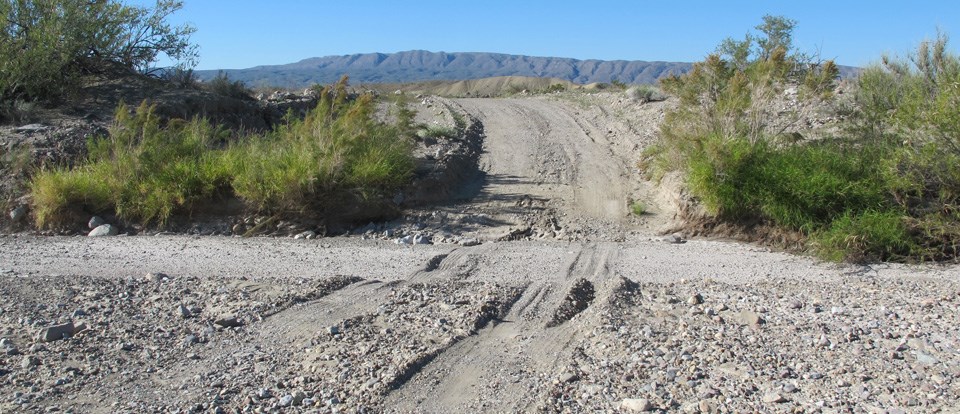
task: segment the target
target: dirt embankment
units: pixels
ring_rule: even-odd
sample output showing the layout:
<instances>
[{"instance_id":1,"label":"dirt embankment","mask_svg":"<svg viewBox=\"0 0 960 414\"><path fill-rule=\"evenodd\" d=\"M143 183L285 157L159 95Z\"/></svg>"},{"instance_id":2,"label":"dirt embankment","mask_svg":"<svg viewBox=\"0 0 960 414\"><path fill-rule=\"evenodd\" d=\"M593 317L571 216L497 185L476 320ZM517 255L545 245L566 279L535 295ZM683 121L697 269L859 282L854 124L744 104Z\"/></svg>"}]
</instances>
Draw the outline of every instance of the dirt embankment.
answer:
<instances>
[{"instance_id":1,"label":"dirt embankment","mask_svg":"<svg viewBox=\"0 0 960 414\"><path fill-rule=\"evenodd\" d=\"M453 109L468 114L483 125L478 174L461 177L468 185L448 203L415 207L402 219L362 229L357 236L314 239L175 236L122 236L109 238L4 236L0 244L0 411L21 412L700 412L950 412L960 398L959 275L957 267L861 266L828 264L744 244L658 237L657 230L673 220L674 202L630 172L637 152L653 141L656 122L670 102L639 106L616 95L556 95L520 99L440 100L420 102L439 117ZM398 230L428 237L434 244L396 244ZM637 217L627 212L630 199L646 202L649 214Z\"/></svg>"}]
</instances>

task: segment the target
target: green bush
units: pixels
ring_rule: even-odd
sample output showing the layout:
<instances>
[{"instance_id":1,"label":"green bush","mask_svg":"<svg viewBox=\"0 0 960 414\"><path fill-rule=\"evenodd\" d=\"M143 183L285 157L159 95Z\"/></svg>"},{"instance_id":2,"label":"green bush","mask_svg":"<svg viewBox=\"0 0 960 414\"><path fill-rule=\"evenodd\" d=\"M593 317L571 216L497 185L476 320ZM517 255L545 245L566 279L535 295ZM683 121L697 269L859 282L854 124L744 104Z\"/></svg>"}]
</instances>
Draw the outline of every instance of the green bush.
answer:
<instances>
[{"instance_id":1,"label":"green bush","mask_svg":"<svg viewBox=\"0 0 960 414\"><path fill-rule=\"evenodd\" d=\"M835 261L852 261L856 262L886 260L915 260L924 256L906 224L906 219L902 213L894 211L867 211L859 214L846 213L838 217L826 227L814 234L814 243L822 257Z\"/></svg>"},{"instance_id":2,"label":"green bush","mask_svg":"<svg viewBox=\"0 0 960 414\"><path fill-rule=\"evenodd\" d=\"M802 66L803 56L787 56L785 47L769 48L772 44L789 45L789 34L780 30L792 28L791 20L770 26L779 40L750 37L741 42L727 39L718 49L722 54L711 55L687 74L662 81L663 88L681 99L679 108L668 114L661 128L661 142L647 153L646 165L654 176L670 170L684 171L689 189L717 220L743 224L761 222L807 234L818 253L831 260L956 260L960 251L960 72L960 59L948 52L946 36L940 34L934 42L924 42L908 60L885 58L882 64L864 70L858 81L853 114L840 137L807 142L783 142L764 123L771 114L765 111L784 84L799 84L819 98L829 98L837 71L832 62Z\"/></svg>"},{"instance_id":3,"label":"green bush","mask_svg":"<svg viewBox=\"0 0 960 414\"><path fill-rule=\"evenodd\" d=\"M664 100L665 96L655 87L648 85L637 85L626 90L626 95L632 100L639 103L644 103Z\"/></svg>"},{"instance_id":4,"label":"green bush","mask_svg":"<svg viewBox=\"0 0 960 414\"><path fill-rule=\"evenodd\" d=\"M80 0L0 0L0 95L1 99L55 100L79 87L81 75L107 72L119 69L147 72L159 55L164 54L186 66L192 66L196 59L196 47L189 43L189 38L195 29L187 25L172 27L164 21L182 6L182 2L175 0L158 0L155 7L151 9L127 5L115 0L96 1Z\"/></svg>"},{"instance_id":5,"label":"green bush","mask_svg":"<svg viewBox=\"0 0 960 414\"><path fill-rule=\"evenodd\" d=\"M426 138L443 139L453 138L453 137L457 136L457 129L440 125L425 125L416 131L416 136L422 139Z\"/></svg>"},{"instance_id":6,"label":"green bush","mask_svg":"<svg viewBox=\"0 0 960 414\"><path fill-rule=\"evenodd\" d=\"M402 132L410 127L406 125L389 125L375 121L372 115L375 107L372 95L363 95L355 100L347 100L346 82L345 78L333 87L326 88L321 92L318 106L309 112L303 120L288 118L287 123L265 138L251 137L232 147L227 151L226 159L232 175L231 184L237 195L259 209L276 211L313 209L323 202L322 195L342 191L350 191L366 197L392 190L405 183L413 172L412 143Z\"/></svg>"},{"instance_id":7,"label":"green bush","mask_svg":"<svg viewBox=\"0 0 960 414\"><path fill-rule=\"evenodd\" d=\"M339 84L323 90L318 105L301 120L288 115L286 124L265 135L250 135L222 149L228 133L199 118L191 121L172 120L163 126L151 107L143 104L132 114L124 105L118 109L115 123L108 137L96 138L89 143L89 157L86 163L73 169L59 168L40 171L31 181L36 224L42 228L66 223L78 209L94 212L113 211L123 220L162 226L173 213L182 212L230 191L256 210L278 214L317 210L322 213L347 206L331 206L332 202L343 199L344 193L359 201L392 194L394 190L408 181L414 169L411 140L401 132L411 127L378 122L374 118L375 103L371 95L363 95L355 99L348 98L345 77Z\"/></svg>"},{"instance_id":8,"label":"green bush","mask_svg":"<svg viewBox=\"0 0 960 414\"><path fill-rule=\"evenodd\" d=\"M59 168L41 171L34 176L30 185L34 203L35 219L38 226L45 227L61 224L78 208L97 213L111 210L124 220L163 225L176 210L188 209L198 202L211 198L224 184L227 177L213 144L222 140L225 131L215 128L203 119L176 123L162 129L152 106L143 104L132 114L124 104L118 108L115 121L108 137L96 137L88 143L88 162L74 169Z\"/></svg>"}]
</instances>

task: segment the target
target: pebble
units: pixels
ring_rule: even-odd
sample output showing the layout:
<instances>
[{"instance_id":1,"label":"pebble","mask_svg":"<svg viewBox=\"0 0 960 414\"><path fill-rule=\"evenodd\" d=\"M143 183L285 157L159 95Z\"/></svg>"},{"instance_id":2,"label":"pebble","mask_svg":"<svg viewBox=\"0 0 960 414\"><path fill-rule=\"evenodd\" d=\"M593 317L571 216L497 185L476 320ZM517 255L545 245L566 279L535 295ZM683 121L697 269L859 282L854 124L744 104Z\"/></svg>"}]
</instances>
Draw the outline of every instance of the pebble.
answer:
<instances>
[{"instance_id":1,"label":"pebble","mask_svg":"<svg viewBox=\"0 0 960 414\"><path fill-rule=\"evenodd\" d=\"M652 411L654 408L652 404L648 399L641 398L639 399L625 399L621 401L620 408L626 410L639 412L643 412Z\"/></svg>"},{"instance_id":2,"label":"pebble","mask_svg":"<svg viewBox=\"0 0 960 414\"><path fill-rule=\"evenodd\" d=\"M189 308L182 304L178 305L178 309L180 316L184 319L190 318L192 315L192 313Z\"/></svg>"},{"instance_id":3,"label":"pebble","mask_svg":"<svg viewBox=\"0 0 960 414\"><path fill-rule=\"evenodd\" d=\"M316 238L317 237L317 233L313 231L306 231L299 233L294 236L294 239L304 239L311 240Z\"/></svg>"},{"instance_id":4,"label":"pebble","mask_svg":"<svg viewBox=\"0 0 960 414\"><path fill-rule=\"evenodd\" d=\"M25 369L36 366L39 366L41 363L40 359L35 356L26 356L22 359L21 363L21 367Z\"/></svg>"},{"instance_id":5,"label":"pebble","mask_svg":"<svg viewBox=\"0 0 960 414\"><path fill-rule=\"evenodd\" d=\"M698 305L703 303L703 298L701 294L698 293L688 298L687 303L690 305Z\"/></svg>"},{"instance_id":6,"label":"pebble","mask_svg":"<svg viewBox=\"0 0 960 414\"><path fill-rule=\"evenodd\" d=\"M745 310L738 313L737 318L738 322L744 325L753 326L757 326L764 323L764 321L758 313L750 311Z\"/></svg>"},{"instance_id":7,"label":"pebble","mask_svg":"<svg viewBox=\"0 0 960 414\"><path fill-rule=\"evenodd\" d=\"M764 395L762 399L763 403L783 403L788 400L780 394L775 392L773 393L769 393Z\"/></svg>"},{"instance_id":8,"label":"pebble","mask_svg":"<svg viewBox=\"0 0 960 414\"><path fill-rule=\"evenodd\" d=\"M169 276L167 274L156 272L152 272L146 274L144 278L147 282L157 283L164 282L169 280Z\"/></svg>"},{"instance_id":9,"label":"pebble","mask_svg":"<svg viewBox=\"0 0 960 414\"><path fill-rule=\"evenodd\" d=\"M288 407L292 405L294 400L293 396L289 394L287 394L280 398L279 403L280 407Z\"/></svg>"},{"instance_id":10,"label":"pebble","mask_svg":"<svg viewBox=\"0 0 960 414\"><path fill-rule=\"evenodd\" d=\"M933 365L939 363L938 359L931 355L920 351L916 351L916 358L919 363L926 365Z\"/></svg>"},{"instance_id":11,"label":"pebble","mask_svg":"<svg viewBox=\"0 0 960 414\"><path fill-rule=\"evenodd\" d=\"M236 317L232 315L226 315L219 318L214 321L214 324L225 328L230 327L239 327L244 325L244 323Z\"/></svg>"},{"instance_id":12,"label":"pebble","mask_svg":"<svg viewBox=\"0 0 960 414\"><path fill-rule=\"evenodd\" d=\"M559 382L562 383L568 383L576 381L580 378L579 377L576 373L572 372L566 372L559 378Z\"/></svg>"}]
</instances>

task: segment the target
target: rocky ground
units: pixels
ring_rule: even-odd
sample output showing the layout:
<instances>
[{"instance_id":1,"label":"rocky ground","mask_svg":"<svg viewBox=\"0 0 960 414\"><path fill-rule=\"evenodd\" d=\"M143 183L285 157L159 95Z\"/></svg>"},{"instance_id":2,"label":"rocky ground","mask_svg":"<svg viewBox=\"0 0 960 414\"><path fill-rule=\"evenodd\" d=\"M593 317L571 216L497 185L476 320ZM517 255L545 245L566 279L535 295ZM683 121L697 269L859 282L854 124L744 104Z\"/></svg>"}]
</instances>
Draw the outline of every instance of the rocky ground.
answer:
<instances>
[{"instance_id":1,"label":"rocky ground","mask_svg":"<svg viewBox=\"0 0 960 414\"><path fill-rule=\"evenodd\" d=\"M277 232L301 237L237 237L230 221L220 230L170 234L144 231L110 237L41 237L25 233L0 236L0 412L323 412L809 412L840 413L955 412L960 398L960 273L955 266L837 265L746 244L658 235L675 224L683 198L671 190L644 182L632 170L636 154L654 139L656 123L671 102L638 104L619 94L562 93L511 99L465 99L417 98L423 122L456 123L452 113L468 114L483 145L475 154L425 142L422 157L446 166L474 156L479 174L459 176L464 188L444 188L442 178L433 182L450 202L411 202L406 214L395 221L362 226L344 235L315 237L290 224ZM631 215L629 202L644 201L648 214Z\"/></svg>"}]
</instances>

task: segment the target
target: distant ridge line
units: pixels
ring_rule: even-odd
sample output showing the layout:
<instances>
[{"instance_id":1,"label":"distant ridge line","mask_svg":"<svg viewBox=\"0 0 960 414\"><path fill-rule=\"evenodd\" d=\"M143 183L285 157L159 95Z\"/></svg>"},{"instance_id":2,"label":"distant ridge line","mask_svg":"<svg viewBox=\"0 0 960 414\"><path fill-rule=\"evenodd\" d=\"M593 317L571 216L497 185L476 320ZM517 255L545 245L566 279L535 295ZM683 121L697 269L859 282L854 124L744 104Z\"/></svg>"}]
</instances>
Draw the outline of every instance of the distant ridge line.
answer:
<instances>
[{"instance_id":1,"label":"distant ridge line","mask_svg":"<svg viewBox=\"0 0 960 414\"><path fill-rule=\"evenodd\" d=\"M309 58L291 64L259 66L245 69L233 69L223 70L233 80L243 81L249 86L275 86L297 88L319 83L332 83L345 74L349 75L352 83L395 83L437 80L462 80L506 76L548 77L562 79L581 84L617 81L633 84L652 84L665 75L686 73L692 67L692 63L681 62L605 60L544 57L478 52L432 52L420 50L392 53L373 53ZM218 74L219 70L204 70L195 72L200 79L209 80Z\"/></svg>"}]
</instances>

